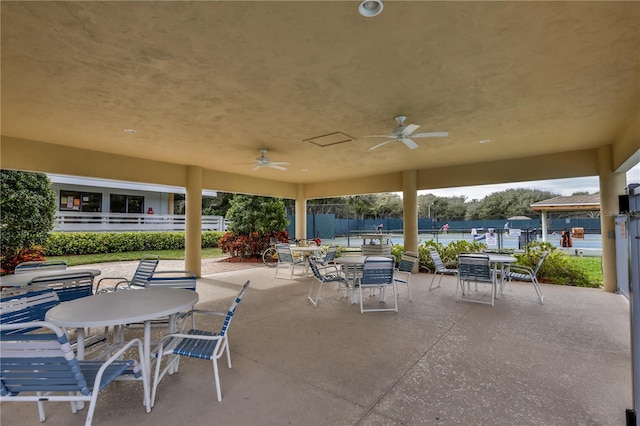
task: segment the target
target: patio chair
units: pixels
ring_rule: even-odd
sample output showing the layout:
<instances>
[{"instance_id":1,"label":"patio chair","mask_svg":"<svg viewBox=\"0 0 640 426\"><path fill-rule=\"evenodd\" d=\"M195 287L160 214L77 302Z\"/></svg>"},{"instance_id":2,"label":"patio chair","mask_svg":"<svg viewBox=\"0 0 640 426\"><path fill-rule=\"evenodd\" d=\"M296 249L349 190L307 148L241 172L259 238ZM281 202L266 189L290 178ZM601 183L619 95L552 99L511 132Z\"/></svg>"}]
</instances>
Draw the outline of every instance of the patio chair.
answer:
<instances>
[{"instance_id":1,"label":"patio chair","mask_svg":"<svg viewBox=\"0 0 640 426\"><path fill-rule=\"evenodd\" d=\"M339 246L337 245L331 245L323 255L318 257L314 257L315 260L320 264L325 265L329 264L333 262L336 256Z\"/></svg>"},{"instance_id":2,"label":"patio chair","mask_svg":"<svg viewBox=\"0 0 640 426\"><path fill-rule=\"evenodd\" d=\"M434 263L434 273L431 281L429 290L432 290L434 281L436 276L440 275L438 283L435 287L439 287L441 280L444 275L458 275L458 270L454 268L449 268L445 265L440 256L437 250L429 250L429 253L433 263Z\"/></svg>"},{"instance_id":3,"label":"patio chair","mask_svg":"<svg viewBox=\"0 0 640 426\"><path fill-rule=\"evenodd\" d=\"M412 298L410 286L410 279L415 266L419 262L419 257L418 253L414 252L407 251L403 253L403 254L397 267L394 272L394 282L398 285L403 284L407 286L410 301L412 301Z\"/></svg>"},{"instance_id":4,"label":"patio chair","mask_svg":"<svg viewBox=\"0 0 640 426\"><path fill-rule=\"evenodd\" d=\"M159 256L155 255L144 255L140 261L134 274L130 280L122 277L104 277L99 280L96 289L96 293L106 292L129 289L141 289L145 288L146 282L156 269L159 262ZM100 288L103 281L115 281L114 287Z\"/></svg>"},{"instance_id":5,"label":"patio chair","mask_svg":"<svg viewBox=\"0 0 640 426\"><path fill-rule=\"evenodd\" d=\"M191 329L186 332L168 334L161 339L158 350L154 380L151 395L151 404L153 408L158 384L169 371L178 371L180 357L184 356L201 359L211 360L213 365L213 372L217 397L218 402L222 401L222 397L218 369L218 360L226 352L228 368L231 368L231 359L228 338L228 330L238 305L249 287L250 281L246 281L239 293L232 303L227 313L198 310L192 310L185 316L191 316L192 322ZM196 315L208 315L224 317L224 321L220 330L216 332L196 329ZM168 358L165 367L161 371L162 358Z\"/></svg>"},{"instance_id":6,"label":"patio chair","mask_svg":"<svg viewBox=\"0 0 640 426\"><path fill-rule=\"evenodd\" d=\"M535 267L536 268L520 265L510 265L505 272L506 277L509 281L510 284L512 280L527 282L531 282L533 285L541 304L543 304L544 296L537 278L537 274L549 252L545 250L542 254Z\"/></svg>"},{"instance_id":7,"label":"patio chair","mask_svg":"<svg viewBox=\"0 0 640 426\"><path fill-rule=\"evenodd\" d=\"M356 278L355 284L359 291L361 313L370 312L393 311L398 312L397 291L397 284L394 278L394 260L390 258L374 256L366 257L362 271L362 276ZM381 298L380 303L386 303L384 299L387 287L391 287L393 291L394 301L394 307L386 308L374 308L364 309L363 289L369 288L373 290L377 289L381 289Z\"/></svg>"},{"instance_id":8,"label":"patio chair","mask_svg":"<svg viewBox=\"0 0 640 426\"><path fill-rule=\"evenodd\" d=\"M285 268L290 270L290 279L293 279L293 275L296 267L300 267L304 268L306 267L304 259L300 258L294 258L291 252L291 250L288 244L278 243L280 244L276 244L276 249L278 257L278 261L276 267L275 278L279 278L278 275L280 268Z\"/></svg>"},{"instance_id":9,"label":"patio chair","mask_svg":"<svg viewBox=\"0 0 640 426\"><path fill-rule=\"evenodd\" d=\"M495 273L490 263L489 256L482 254L458 254L458 279L456 287L456 302L459 300L478 303L494 305L497 289L497 285ZM478 284L486 284L490 286L490 301L483 300L483 296L475 298L471 296L471 282L475 283L475 289L478 290Z\"/></svg>"},{"instance_id":10,"label":"patio chair","mask_svg":"<svg viewBox=\"0 0 640 426\"><path fill-rule=\"evenodd\" d=\"M66 401L71 403L71 411L75 414L79 408L79 402L88 401L89 405L85 422L85 426L91 425L99 392L115 380L122 379L143 378L143 404L150 413L148 378L146 373L142 342L138 339L133 339L106 361L89 361L77 360L64 331L48 322L37 321L20 324L0 324L1 335L0 340L0 401L6 402L13 401L36 402L41 423L46 419L43 402L52 401ZM10 334L10 332L24 327L47 330L48 334ZM139 359L121 359L125 352L135 346L138 350Z\"/></svg>"},{"instance_id":11,"label":"patio chair","mask_svg":"<svg viewBox=\"0 0 640 426\"><path fill-rule=\"evenodd\" d=\"M14 270L14 274L21 274L39 271L40 270L66 270L67 266L66 262L62 261L29 261L20 263L16 266Z\"/></svg>"},{"instance_id":12,"label":"patio chair","mask_svg":"<svg viewBox=\"0 0 640 426\"><path fill-rule=\"evenodd\" d=\"M60 302L64 302L93 295L94 274L89 272L79 272L72 274L66 273L59 275L48 275L44 277L35 278L29 282L29 289L48 288L53 289L58 295ZM70 273L72 270L68 270Z\"/></svg>"},{"instance_id":13,"label":"patio chair","mask_svg":"<svg viewBox=\"0 0 640 426\"><path fill-rule=\"evenodd\" d=\"M328 282L335 282L342 288L346 289L348 295L349 286L346 278L338 267L337 265L324 265L320 264L313 258L309 258L309 264L314 276L311 282L308 298L315 307L317 307L323 285ZM316 281L319 283L317 292L314 299L313 291Z\"/></svg>"},{"instance_id":14,"label":"patio chair","mask_svg":"<svg viewBox=\"0 0 640 426\"><path fill-rule=\"evenodd\" d=\"M44 321L46 312L51 308L58 305L60 301L56 292L51 289L43 289L10 296L0 299L0 325L19 324L27 323L35 321ZM2 334L23 334L34 330L34 328L22 327L3 331Z\"/></svg>"}]
</instances>

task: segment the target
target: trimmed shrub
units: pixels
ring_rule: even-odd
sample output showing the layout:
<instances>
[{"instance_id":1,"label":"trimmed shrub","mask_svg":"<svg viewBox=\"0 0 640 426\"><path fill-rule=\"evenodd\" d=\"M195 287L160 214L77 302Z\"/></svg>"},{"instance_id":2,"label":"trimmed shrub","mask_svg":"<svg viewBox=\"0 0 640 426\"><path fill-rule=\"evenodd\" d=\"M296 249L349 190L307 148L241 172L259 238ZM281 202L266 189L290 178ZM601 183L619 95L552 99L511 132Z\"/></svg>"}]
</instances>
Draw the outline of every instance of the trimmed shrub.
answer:
<instances>
[{"instance_id":1,"label":"trimmed shrub","mask_svg":"<svg viewBox=\"0 0 640 426\"><path fill-rule=\"evenodd\" d=\"M55 232L50 235L44 249L44 255L52 256L115 253L137 251L166 250L174 250L185 249L185 232L71 232L67 233ZM224 233L219 231L203 231L202 236L202 247L216 247L220 239Z\"/></svg>"}]
</instances>

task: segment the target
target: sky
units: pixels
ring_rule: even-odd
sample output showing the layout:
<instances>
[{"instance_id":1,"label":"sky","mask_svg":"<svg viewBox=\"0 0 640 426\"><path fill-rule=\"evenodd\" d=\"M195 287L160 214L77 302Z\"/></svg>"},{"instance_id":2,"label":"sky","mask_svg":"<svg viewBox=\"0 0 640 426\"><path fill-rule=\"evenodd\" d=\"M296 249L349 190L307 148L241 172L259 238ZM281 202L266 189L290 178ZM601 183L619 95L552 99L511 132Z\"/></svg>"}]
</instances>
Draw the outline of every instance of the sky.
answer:
<instances>
[{"instance_id":1,"label":"sky","mask_svg":"<svg viewBox=\"0 0 640 426\"><path fill-rule=\"evenodd\" d=\"M432 194L439 197L465 196L468 202L474 199L480 200L488 195L510 189L534 189L556 193L565 196L571 195L576 192L582 192L595 193L599 191L599 181L597 176L588 177L565 179L521 182L508 184L484 185L419 191L419 194ZM640 183L640 162L627 172L627 183Z\"/></svg>"}]
</instances>

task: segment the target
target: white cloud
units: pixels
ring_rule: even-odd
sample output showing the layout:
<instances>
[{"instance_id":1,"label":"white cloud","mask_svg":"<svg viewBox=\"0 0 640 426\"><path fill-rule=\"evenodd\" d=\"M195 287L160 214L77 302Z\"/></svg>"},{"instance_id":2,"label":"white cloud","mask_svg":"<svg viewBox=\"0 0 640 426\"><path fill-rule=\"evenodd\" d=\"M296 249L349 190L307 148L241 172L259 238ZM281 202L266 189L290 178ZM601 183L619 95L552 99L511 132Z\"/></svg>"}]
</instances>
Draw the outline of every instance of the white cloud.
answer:
<instances>
[{"instance_id":1,"label":"white cloud","mask_svg":"<svg viewBox=\"0 0 640 426\"><path fill-rule=\"evenodd\" d=\"M510 189L534 189L556 193L560 195L570 195L576 192L583 192L594 193L599 191L599 180L597 176L588 177L565 179L537 181L522 182L506 184L484 185L419 191L419 194L432 194L440 197L463 196L469 201L476 199L480 200L493 193L504 191ZM627 183L640 183L640 162L627 172Z\"/></svg>"}]
</instances>

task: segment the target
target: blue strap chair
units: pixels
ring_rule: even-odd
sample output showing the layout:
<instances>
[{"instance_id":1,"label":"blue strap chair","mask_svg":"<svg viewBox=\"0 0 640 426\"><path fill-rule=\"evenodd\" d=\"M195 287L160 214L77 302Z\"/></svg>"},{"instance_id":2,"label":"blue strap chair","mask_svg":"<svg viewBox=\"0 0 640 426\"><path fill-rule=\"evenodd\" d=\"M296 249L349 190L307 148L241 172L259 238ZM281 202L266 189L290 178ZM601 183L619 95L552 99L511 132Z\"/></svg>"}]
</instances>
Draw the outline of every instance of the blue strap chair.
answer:
<instances>
[{"instance_id":1,"label":"blue strap chair","mask_svg":"<svg viewBox=\"0 0 640 426\"><path fill-rule=\"evenodd\" d=\"M505 274L509 281L510 285L512 280L527 282L531 282L538 296L540 303L543 304L544 296L537 278L537 274L549 252L545 250L542 254L535 267L536 268L520 265L510 265Z\"/></svg>"},{"instance_id":2,"label":"blue strap chair","mask_svg":"<svg viewBox=\"0 0 640 426\"><path fill-rule=\"evenodd\" d=\"M456 288L456 301L460 300L464 301L494 305L497 291L497 285L495 272L491 266L488 255L480 254L458 254L458 280ZM471 289L470 284L475 282L476 292L479 284L486 284L490 286L490 301L484 300L484 295L477 297L471 297Z\"/></svg>"},{"instance_id":3,"label":"blue strap chair","mask_svg":"<svg viewBox=\"0 0 640 426\"><path fill-rule=\"evenodd\" d=\"M290 274L289 278L293 280L293 275L296 267L300 267L305 269L305 263L304 259L300 258L296 258L292 255L291 250L288 244L280 243L276 245L276 249L278 257L278 261L276 266L275 277L277 279L281 268L284 268L290 270Z\"/></svg>"},{"instance_id":4,"label":"blue strap chair","mask_svg":"<svg viewBox=\"0 0 640 426\"><path fill-rule=\"evenodd\" d=\"M192 328L186 332L168 334L161 339L158 350L154 380L151 395L151 404L153 408L158 384L169 371L178 371L180 357L184 356L212 361L217 400L222 402L222 398L217 360L226 352L228 367L231 368L231 359L228 338L228 330L238 305L249 287L250 281L246 281L238 295L233 301L227 313L198 310L189 311L185 316L191 316L192 322ZM196 315L210 315L224 317L224 321L220 330L215 332L196 329ZM168 358L165 367L161 371L162 358Z\"/></svg>"},{"instance_id":5,"label":"blue strap chair","mask_svg":"<svg viewBox=\"0 0 640 426\"><path fill-rule=\"evenodd\" d=\"M315 307L317 307L323 285L328 282L335 282L342 288L346 289L348 293L348 284L347 280L336 265L319 265L314 258L310 258L309 264L314 276L313 280L311 282L308 298ZM314 299L313 292L316 282L318 282L318 289Z\"/></svg>"},{"instance_id":6,"label":"blue strap chair","mask_svg":"<svg viewBox=\"0 0 640 426\"><path fill-rule=\"evenodd\" d=\"M46 312L53 307L58 305L60 302L58 295L51 289L44 289L0 298L0 325L20 324L38 321L44 321ZM2 330L2 334L23 334L34 330L33 328L25 327L21 327Z\"/></svg>"},{"instance_id":7,"label":"blue strap chair","mask_svg":"<svg viewBox=\"0 0 640 426\"><path fill-rule=\"evenodd\" d=\"M96 288L96 292L106 292L127 289L141 289L145 288L147 280L155 271L159 262L159 256L155 255L144 255L140 261L132 278L130 279L119 277L105 277L99 280ZM103 281L114 281L116 282L114 287L99 289Z\"/></svg>"},{"instance_id":8,"label":"blue strap chair","mask_svg":"<svg viewBox=\"0 0 640 426\"><path fill-rule=\"evenodd\" d=\"M410 286L410 279L415 266L419 260L419 254L415 252L405 251L401 257L397 267L394 274L394 282L399 285L400 284L406 285L407 287L410 301L412 301L412 296Z\"/></svg>"},{"instance_id":9,"label":"blue strap chair","mask_svg":"<svg viewBox=\"0 0 640 426\"><path fill-rule=\"evenodd\" d=\"M360 307L361 313L367 312L386 311L393 311L398 312L397 293L397 284L394 280L394 260L390 258L373 256L366 258L364 263L361 277L356 278L356 285L359 289L360 303ZM380 302L385 304L384 297L387 287L391 287L393 291L394 301L394 307L384 308L373 308L365 309L363 299L363 289L368 288L373 290L380 289L382 298Z\"/></svg>"},{"instance_id":10,"label":"blue strap chair","mask_svg":"<svg viewBox=\"0 0 640 426\"><path fill-rule=\"evenodd\" d=\"M439 287L443 276L446 275L457 275L459 271L455 268L449 268L445 265L440 256L437 250L429 250L429 254L431 258L434 265L434 273L431 281L429 290L432 290L434 281L436 276L440 275L437 285L434 287Z\"/></svg>"},{"instance_id":11,"label":"blue strap chair","mask_svg":"<svg viewBox=\"0 0 640 426\"><path fill-rule=\"evenodd\" d=\"M97 401L98 394L116 379L143 378L143 401L148 413L150 408L148 379L146 373L142 342L138 339L133 339L106 361L91 361L77 360L64 331L54 325L40 321L19 324L0 324L1 335L0 341L0 401L21 401L37 403L41 422L46 420L43 401L66 401L71 403L71 411L75 414L79 408L77 402L89 401L85 426L91 425ZM136 346L139 354L139 360L122 360L124 353ZM10 334L11 332L23 328L39 328L49 333Z\"/></svg>"}]
</instances>

